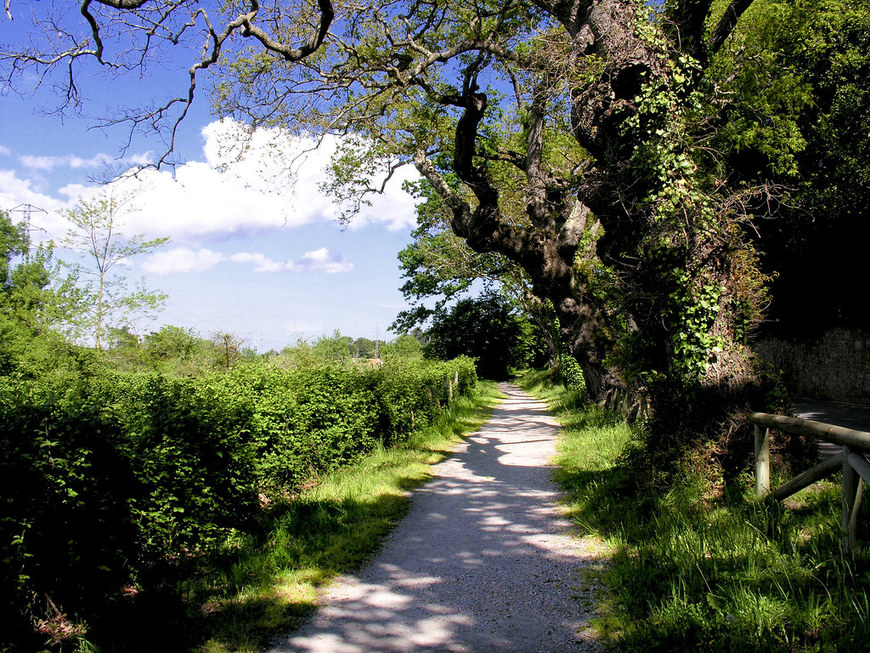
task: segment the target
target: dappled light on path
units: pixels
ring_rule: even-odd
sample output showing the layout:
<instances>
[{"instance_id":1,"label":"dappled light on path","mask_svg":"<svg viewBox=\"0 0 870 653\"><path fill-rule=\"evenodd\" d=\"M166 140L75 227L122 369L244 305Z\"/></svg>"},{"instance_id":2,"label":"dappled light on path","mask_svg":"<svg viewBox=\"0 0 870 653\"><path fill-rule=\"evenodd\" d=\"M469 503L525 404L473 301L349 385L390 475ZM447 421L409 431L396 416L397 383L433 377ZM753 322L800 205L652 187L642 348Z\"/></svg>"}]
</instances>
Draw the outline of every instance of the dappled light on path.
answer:
<instances>
[{"instance_id":1,"label":"dappled light on path","mask_svg":"<svg viewBox=\"0 0 870 653\"><path fill-rule=\"evenodd\" d=\"M500 651L545 652L597 650L596 642L587 633L587 619L594 606L583 576L584 566L596 557L585 549L582 542L567 534L570 524L563 519L556 503L559 496L550 478L557 426L542 403L533 400L513 386L501 386L507 396L486 425L457 448L454 456L435 467L435 479L415 492L410 511L387 541L380 554L357 576L342 579L325 594L322 607L302 629L282 639L275 650L344 653L416 651L448 651L453 652Z\"/></svg>"}]
</instances>

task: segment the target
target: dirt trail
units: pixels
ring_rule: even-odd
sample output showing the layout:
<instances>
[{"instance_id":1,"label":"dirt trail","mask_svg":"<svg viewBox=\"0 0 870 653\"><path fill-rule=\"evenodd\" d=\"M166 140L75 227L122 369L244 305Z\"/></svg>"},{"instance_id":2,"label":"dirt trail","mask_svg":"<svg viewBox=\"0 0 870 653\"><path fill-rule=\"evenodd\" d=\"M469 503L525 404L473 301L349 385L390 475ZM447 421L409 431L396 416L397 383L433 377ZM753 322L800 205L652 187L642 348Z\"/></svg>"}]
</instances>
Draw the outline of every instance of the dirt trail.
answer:
<instances>
[{"instance_id":1,"label":"dirt trail","mask_svg":"<svg viewBox=\"0 0 870 653\"><path fill-rule=\"evenodd\" d=\"M557 424L544 405L511 385L500 386L507 397L495 410L489 423L462 443L451 458L435 467L435 479L414 493L410 511L389 537L380 553L357 576L340 579L324 596L321 607L304 627L279 641L273 651L348 653L416 651L554 653L564 651L595 651L600 649L587 630L587 621L594 606L593 593L582 576L584 567L596 559L595 553L567 534L570 524L563 519L557 506L558 493L550 478Z\"/></svg>"}]
</instances>

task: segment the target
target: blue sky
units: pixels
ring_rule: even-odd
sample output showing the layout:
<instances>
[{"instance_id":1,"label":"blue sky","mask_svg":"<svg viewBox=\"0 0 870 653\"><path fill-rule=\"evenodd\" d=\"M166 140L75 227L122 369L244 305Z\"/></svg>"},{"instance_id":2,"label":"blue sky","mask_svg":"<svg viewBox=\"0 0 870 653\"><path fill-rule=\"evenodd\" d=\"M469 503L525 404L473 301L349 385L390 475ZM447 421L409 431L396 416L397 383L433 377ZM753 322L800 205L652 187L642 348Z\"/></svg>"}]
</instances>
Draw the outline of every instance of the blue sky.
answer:
<instances>
[{"instance_id":1,"label":"blue sky","mask_svg":"<svg viewBox=\"0 0 870 653\"><path fill-rule=\"evenodd\" d=\"M135 324L141 334L168 324L197 329L204 337L215 331L231 331L262 352L340 329L344 335L389 338L388 327L405 303L398 289L402 283L396 255L409 241L414 219L414 202L400 188L401 180L416 177L414 170L405 170L346 228L336 223L337 208L317 188L332 142L295 162L292 179L283 165L306 145L275 132L260 132L241 161L225 149L234 142L234 124L209 114L207 100L204 96L180 129L176 158L183 163L174 169L148 170L137 179L118 181L118 192L133 193L136 209L125 217L124 233L171 237L171 241L149 256L130 261L129 277L144 277L148 287L168 292L169 300L156 321ZM56 240L66 231L62 212L102 189L92 179L105 173L108 164L119 170L157 159L164 146L157 137L137 137L119 160L129 134L124 128L92 129L94 121L78 117L56 118L43 113L55 100L47 86L34 95L0 92L0 208L8 210L27 203L46 211L32 214L32 222ZM102 99L107 87L81 79L83 90L94 93L85 108L96 116L114 101L139 102L167 82L159 76L112 85L112 102ZM0 17L0 42L26 38L25 25Z\"/></svg>"}]
</instances>

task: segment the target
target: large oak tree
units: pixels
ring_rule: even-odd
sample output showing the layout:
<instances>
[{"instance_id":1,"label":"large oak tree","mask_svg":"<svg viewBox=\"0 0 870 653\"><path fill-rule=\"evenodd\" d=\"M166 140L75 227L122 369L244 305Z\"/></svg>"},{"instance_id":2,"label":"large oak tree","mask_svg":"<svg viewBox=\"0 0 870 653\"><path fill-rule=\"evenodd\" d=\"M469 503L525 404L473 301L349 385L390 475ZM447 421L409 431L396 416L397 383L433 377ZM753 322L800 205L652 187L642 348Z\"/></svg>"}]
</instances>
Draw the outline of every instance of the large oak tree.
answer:
<instances>
[{"instance_id":1,"label":"large oak tree","mask_svg":"<svg viewBox=\"0 0 870 653\"><path fill-rule=\"evenodd\" d=\"M342 144L327 185L351 214L399 165L413 164L448 209L451 230L476 252L499 254L526 271L534 294L553 303L566 345L581 365L589 395L600 402L620 397L650 406L651 431L671 456L690 444L685 434L725 437L724 416L747 406L760 380L746 336L759 318L765 285L751 240L750 217L772 205L774 189L751 175L735 175L716 146L735 96L727 93L729 48L740 48L736 33L753 0L680 0L649 4L635 0L452 0L355 2L230 2L216 5L178 0L85 0L79 7L84 30L76 31L69 16L46 14L48 40L27 51L2 54L10 81L27 68L47 76L63 65L64 102L78 101L77 67L89 58L113 74L139 67L178 48L200 47L188 70L184 93L115 117L137 128L165 121L170 143L205 70L216 70L213 101L217 110L256 127L276 126L306 135L340 134ZM57 11L68 3L44 3Z\"/></svg>"}]
</instances>

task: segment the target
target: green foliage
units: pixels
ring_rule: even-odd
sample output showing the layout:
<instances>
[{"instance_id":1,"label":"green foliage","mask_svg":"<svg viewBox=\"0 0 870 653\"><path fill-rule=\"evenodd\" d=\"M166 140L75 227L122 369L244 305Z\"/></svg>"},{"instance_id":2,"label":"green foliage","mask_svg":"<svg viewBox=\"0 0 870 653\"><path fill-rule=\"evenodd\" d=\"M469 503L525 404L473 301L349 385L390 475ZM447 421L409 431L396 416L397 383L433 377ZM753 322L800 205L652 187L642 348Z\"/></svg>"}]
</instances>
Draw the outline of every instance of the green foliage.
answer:
<instances>
[{"instance_id":1,"label":"green foliage","mask_svg":"<svg viewBox=\"0 0 870 653\"><path fill-rule=\"evenodd\" d=\"M583 391L585 388L585 383L581 367L573 356L568 351L563 351L560 358L559 371L559 377L563 384L571 391Z\"/></svg>"},{"instance_id":2,"label":"green foliage","mask_svg":"<svg viewBox=\"0 0 870 653\"><path fill-rule=\"evenodd\" d=\"M150 333L144 337L143 342L144 349L152 360L177 361L185 362L193 358L205 342L196 334L195 330L169 325L165 325L158 331Z\"/></svg>"},{"instance_id":3,"label":"green foliage","mask_svg":"<svg viewBox=\"0 0 870 653\"><path fill-rule=\"evenodd\" d=\"M391 342L381 346L381 354L382 358L389 360L393 359L408 360L422 359L424 344L416 334L423 336L416 329L415 332L410 334L401 334Z\"/></svg>"},{"instance_id":4,"label":"green foliage","mask_svg":"<svg viewBox=\"0 0 870 653\"><path fill-rule=\"evenodd\" d=\"M864 244L870 235L865 213L870 201L870 42L870 8L867 4L830 0L802 0L795 2L767 2L753 8L751 30L745 30L745 47L734 56L744 73L734 77L728 90L738 87L744 119L753 119L761 132L784 120L803 142L801 149L790 148L768 134L769 149L754 143L740 150L731 139L719 146L743 168L787 185L790 189L778 211L780 219L759 222L765 268L777 273L766 328L792 335L815 335L829 327L863 328L870 324L870 310L865 302L855 301L853 288L842 280L863 275ZM736 62L723 61L722 76L731 76ZM777 168L778 158L788 156L789 175ZM814 298L812 311L806 311L807 296ZM792 94L779 91L788 84L796 89ZM775 104L777 118L771 117L770 106ZM740 110L730 107L729 117Z\"/></svg>"},{"instance_id":5,"label":"green foliage","mask_svg":"<svg viewBox=\"0 0 870 653\"><path fill-rule=\"evenodd\" d=\"M482 377L496 380L507 378L510 366L524 367L527 361L523 359L522 319L514 313L508 301L496 294L490 293L477 298L461 300L448 311L436 315L427 334L429 342L425 349L428 356L445 359L465 355L476 359L478 372Z\"/></svg>"},{"instance_id":6,"label":"green foliage","mask_svg":"<svg viewBox=\"0 0 870 653\"><path fill-rule=\"evenodd\" d=\"M381 341L377 341L362 337L357 337L351 344L351 353L354 358L377 358L380 354L380 350L385 343Z\"/></svg>"},{"instance_id":7,"label":"green foliage","mask_svg":"<svg viewBox=\"0 0 870 653\"><path fill-rule=\"evenodd\" d=\"M221 331L213 333L210 339L201 337L195 329L164 325L160 330L151 332L140 337L127 326L110 328L104 357L113 368L124 371L157 372L173 376L195 377L218 370L226 370L255 361L261 357L253 350L245 346L245 340L231 332ZM276 352L270 352L263 357L277 356ZM315 359L311 358L303 366L313 364Z\"/></svg>"},{"instance_id":8,"label":"green foliage","mask_svg":"<svg viewBox=\"0 0 870 653\"><path fill-rule=\"evenodd\" d=\"M353 338L342 336L339 330L335 330L331 336L323 336L319 337L313 346L312 352L317 360L322 363L337 363L346 362L351 358Z\"/></svg>"},{"instance_id":9,"label":"green foliage","mask_svg":"<svg viewBox=\"0 0 870 653\"><path fill-rule=\"evenodd\" d=\"M722 341L713 334L713 325L720 307L721 288L711 284L692 284L688 273L684 270L678 268L670 270L668 303L663 313L676 328L671 337L669 362L673 376L692 382L701 380L707 371L711 361L711 356L721 349Z\"/></svg>"},{"instance_id":10,"label":"green foliage","mask_svg":"<svg viewBox=\"0 0 870 653\"><path fill-rule=\"evenodd\" d=\"M796 2L755 2L736 38L735 46L721 56L711 74L711 81L722 85L721 92L732 99L724 104L726 123L716 140L733 161L735 171L745 178L755 175L788 181L829 197L866 193L868 177L867 158L861 156L870 143L866 102L868 70L867 37L870 13L866 4L829 0L800 0ZM828 205L827 209L843 210L843 206Z\"/></svg>"},{"instance_id":11,"label":"green foliage","mask_svg":"<svg viewBox=\"0 0 870 653\"><path fill-rule=\"evenodd\" d=\"M44 332L49 329L70 333L70 326L83 310L84 296L76 286L76 278L74 274L63 275L59 264L53 260L53 245L50 241L34 247L23 223L13 224L5 212L0 211L0 305L5 316L33 334Z\"/></svg>"},{"instance_id":12,"label":"green foliage","mask_svg":"<svg viewBox=\"0 0 870 653\"><path fill-rule=\"evenodd\" d=\"M205 651L216 653L240 650L262 650L268 646L276 634L288 632L316 606L318 589L335 575L350 572L379 547L381 541L407 509L409 498L408 490L430 479L430 465L447 457L459 437L480 427L500 395L495 383L483 382L471 393L453 402L429 427L419 430L400 447L380 448L354 464L331 473L316 486L303 490L293 501L268 512L261 536L247 538L225 565L217 566L185 584L194 606L209 605ZM203 618L198 611L193 621Z\"/></svg>"},{"instance_id":13,"label":"green foliage","mask_svg":"<svg viewBox=\"0 0 870 653\"><path fill-rule=\"evenodd\" d=\"M375 371L375 375L379 380L379 393L386 407L390 425L388 435L393 439L402 438L404 434L429 424L454 397L464 396L474 388L478 377L474 360L464 355L451 361L397 360L387 360L384 366Z\"/></svg>"},{"instance_id":14,"label":"green foliage","mask_svg":"<svg viewBox=\"0 0 870 653\"><path fill-rule=\"evenodd\" d=\"M389 361L380 369L333 366L288 370L265 364L251 364L194 378L116 372L87 357L53 369L31 369L26 376L20 367L0 379L0 501L6 507L0 520L0 553L5 561L0 609L14 617L14 627L7 636L27 650L33 621L43 616L43 596L78 623L95 621L98 630L107 605L122 605L125 584L147 594L190 572L204 558L221 552L233 541L257 530L261 512L289 500L305 485L373 451L406 441L413 431L431 423L452 400L465 395L477 384L473 361L466 359L440 363Z\"/></svg>"},{"instance_id":15,"label":"green foliage","mask_svg":"<svg viewBox=\"0 0 870 653\"><path fill-rule=\"evenodd\" d=\"M219 331L212 334L212 361L214 366L228 370L240 361L243 356L243 351L244 341L231 332L225 331Z\"/></svg>"},{"instance_id":16,"label":"green foliage","mask_svg":"<svg viewBox=\"0 0 870 653\"><path fill-rule=\"evenodd\" d=\"M24 224L13 225L5 213L0 212L0 310L0 375L28 378L45 374L58 373L78 366L77 356L68 356L75 349L66 341L61 333L78 312L82 296L76 289L74 277L63 277L57 264L53 263L51 243L33 248Z\"/></svg>"},{"instance_id":17,"label":"green foliage","mask_svg":"<svg viewBox=\"0 0 870 653\"><path fill-rule=\"evenodd\" d=\"M497 291L510 298L516 307L519 327L518 339L510 365L520 368L535 364L543 364L545 358L555 359L558 352L545 350L553 345L552 339L541 333L540 324L548 322L549 312L540 309L544 304L533 292L527 276L520 267L504 256L494 252L480 253L475 251L449 228L451 214L449 208L428 181L422 180L412 185L411 191L423 201L416 206L418 227L412 234L414 241L398 254L404 280L401 291L411 307L399 313L391 328L404 332L425 327L433 317L443 315L451 303L463 299L483 285L486 295Z\"/></svg>"},{"instance_id":18,"label":"green foliage","mask_svg":"<svg viewBox=\"0 0 870 653\"><path fill-rule=\"evenodd\" d=\"M416 206L418 227L412 234L414 241L397 254L405 281L400 290L412 307L398 313L393 328L403 331L425 324L430 318L445 309L450 302L463 296L470 292L475 281L481 280L488 286L505 277L512 266L504 257L493 253L484 254L476 253L448 228L450 216L449 210L430 184L422 180L411 188L415 196L423 200ZM434 303L430 309L423 301L433 299Z\"/></svg>"}]
</instances>

